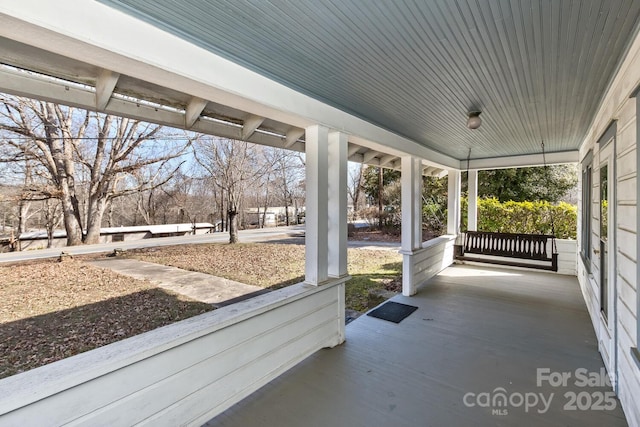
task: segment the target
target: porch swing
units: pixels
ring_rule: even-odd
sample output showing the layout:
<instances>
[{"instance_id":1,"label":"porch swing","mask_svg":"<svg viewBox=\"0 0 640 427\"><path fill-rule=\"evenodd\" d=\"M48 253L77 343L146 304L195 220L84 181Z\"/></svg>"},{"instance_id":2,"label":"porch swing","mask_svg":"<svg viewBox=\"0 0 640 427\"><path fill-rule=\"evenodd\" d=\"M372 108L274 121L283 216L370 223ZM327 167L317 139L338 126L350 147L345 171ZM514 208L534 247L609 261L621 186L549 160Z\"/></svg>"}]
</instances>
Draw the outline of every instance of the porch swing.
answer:
<instances>
[{"instance_id":1,"label":"porch swing","mask_svg":"<svg viewBox=\"0 0 640 427\"><path fill-rule=\"evenodd\" d=\"M539 234L512 233L477 231L465 231L464 236L464 242L456 240L456 260L468 261L545 270L558 272L558 256L555 233L554 212L550 210L551 235ZM546 160L544 142L542 142L542 154L546 180L549 185L549 174ZM467 160L467 178L469 175L469 167L471 150L470 148Z\"/></svg>"}]
</instances>

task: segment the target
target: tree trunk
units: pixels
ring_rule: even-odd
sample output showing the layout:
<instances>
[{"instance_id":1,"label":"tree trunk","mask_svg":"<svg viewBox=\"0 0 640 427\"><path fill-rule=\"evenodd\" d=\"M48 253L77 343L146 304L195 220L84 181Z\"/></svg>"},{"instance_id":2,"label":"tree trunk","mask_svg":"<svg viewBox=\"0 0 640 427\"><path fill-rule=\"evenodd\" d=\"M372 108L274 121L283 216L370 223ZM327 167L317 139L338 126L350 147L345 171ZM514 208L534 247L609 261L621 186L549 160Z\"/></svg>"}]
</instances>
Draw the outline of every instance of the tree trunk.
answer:
<instances>
[{"instance_id":1,"label":"tree trunk","mask_svg":"<svg viewBox=\"0 0 640 427\"><path fill-rule=\"evenodd\" d=\"M21 199L19 203L19 207L18 230L18 237L23 233L27 232L27 223L28 213L30 208L31 202L27 200Z\"/></svg>"},{"instance_id":2,"label":"tree trunk","mask_svg":"<svg viewBox=\"0 0 640 427\"><path fill-rule=\"evenodd\" d=\"M220 232L224 232L225 230L225 225L224 196L222 191L221 190L220 215Z\"/></svg>"},{"instance_id":3,"label":"tree trunk","mask_svg":"<svg viewBox=\"0 0 640 427\"><path fill-rule=\"evenodd\" d=\"M285 214L285 218L286 226L289 226L290 224L290 220L288 208L289 208L287 197L285 195L284 202Z\"/></svg>"},{"instance_id":4,"label":"tree trunk","mask_svg":"<svg viewBox=\"0 0 640 427\"><path fill-rule=\"evenodd\" d=\"M383 186L383 171L382 167L379 167L378 186L378 205L379 227L382 231L383 225L383 204L382 200Z\"/></svg>"},{"instance_id":5,"label":"tree trunk","mask_svg":"<svg viewBox=\"0 0 640 427\"><path fill-rule=\"evenodd\" d=\"M84 243L89 244L95 244L99 243L102 220L106 208L107 202L104 198L94 199L93 196L89 202L88 213L87 233L84 240Z\"/></svg>"},{"instance_id":6,"label":"tree trunk","mask_svg":"<svg viewBox=\"0 0 640 427\"><path fill-rule=\"evenodd\" d=\"M81 227L79 222L72 202L67 189L66 194L63 190L63 195L61 199L63 219L67 237L67 246L74 246L82 244L82 234Z\"/></svg>"},{"instance_id":7,"label":"tree trunk","mask_svg":"<svg viewBox=\"0 0 640 427\"><path fill-rule=\"evenodd\" d=\"M234 244L239 241L238 236L237 218L238 214L237 210L229 210L228 213L229 236L229 243Z\"/></svg>"}]
</instances>

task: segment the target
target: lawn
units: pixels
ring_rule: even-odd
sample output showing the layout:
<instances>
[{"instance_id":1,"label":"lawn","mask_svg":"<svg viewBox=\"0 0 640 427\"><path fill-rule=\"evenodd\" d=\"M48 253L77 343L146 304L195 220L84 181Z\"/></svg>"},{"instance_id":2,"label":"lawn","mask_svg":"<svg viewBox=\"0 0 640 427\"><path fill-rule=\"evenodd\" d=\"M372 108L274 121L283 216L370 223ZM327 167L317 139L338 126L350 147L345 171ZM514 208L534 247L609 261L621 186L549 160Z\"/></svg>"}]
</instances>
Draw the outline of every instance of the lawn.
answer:
<instances>
[{"instance_id":1,"label":"lawn","mask_svg":"<svg viewBox=\"0 0 640 427\"><path fill-rule=\"evenodd\" d=\"M159 288L150 282L131 278L87 264L80 258L66 261L37 261L0 266L0 378L9 376L212 310L210 305ZM303 280L304 264L304 246L289 244L257 244L210 244L168 247L131 251L126 256L220 276L237 281L272 289L280 288ZM346 307L361 312L382 302L389 290L397 291L401 269L401 256L393 250L348 249L348 268L352 278L346 285Z\"/></svg>"},{"instance_id":2,"label":"lawn","mask_svg":"<svg viewBox=\"0 0 640 427\"><path fill-rule=\"evenodd\" d=\"M0 365L0 378L6 377L178 321L213 309L210 305L167 292L146 281L136 280L74 260L62 262L52 261L40 261L0 267Z\"/></svg>"},{"instance_id":3,"label":"lawn","mask_svg":"<svg viewBox=\"0 0 640 427\"><path fill-rule=\"evenodd\" d=\"M129 255L141 260L173 266L184 269L213 275L248 284L274 289L304 281L304 246L294 244L248 243L235 245L221 244L209 244L153 248L132 251ZM402 257L394 250L348 248L348 272L353 278L346 283L346 308L362 312L377 305L385 299L382 295L387 291L399 291Z\"/></svg>"}]
</instances>

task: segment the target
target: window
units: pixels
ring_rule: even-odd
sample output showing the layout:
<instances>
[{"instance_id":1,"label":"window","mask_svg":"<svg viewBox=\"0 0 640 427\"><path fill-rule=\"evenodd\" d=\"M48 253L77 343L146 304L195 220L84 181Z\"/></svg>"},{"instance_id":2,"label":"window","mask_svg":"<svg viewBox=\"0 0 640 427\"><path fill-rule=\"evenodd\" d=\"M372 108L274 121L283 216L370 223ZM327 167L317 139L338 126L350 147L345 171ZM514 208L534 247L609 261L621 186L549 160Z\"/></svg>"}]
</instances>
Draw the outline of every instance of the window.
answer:
<instances>
[{"instance_id":1,"label":"window","mask_svg":"<svg viewBox=\"0 0 640 427\"><path fill-rule=\"evenodd\" d=\"M583 160L581 165L582 175L582 206L581 217L582 221L581 234L581 243L580 252L586 269L589 273L591 270L591 238L592 198L592 174L593 158L592 151L589 151Z\"/></svg>"}]
</instances>

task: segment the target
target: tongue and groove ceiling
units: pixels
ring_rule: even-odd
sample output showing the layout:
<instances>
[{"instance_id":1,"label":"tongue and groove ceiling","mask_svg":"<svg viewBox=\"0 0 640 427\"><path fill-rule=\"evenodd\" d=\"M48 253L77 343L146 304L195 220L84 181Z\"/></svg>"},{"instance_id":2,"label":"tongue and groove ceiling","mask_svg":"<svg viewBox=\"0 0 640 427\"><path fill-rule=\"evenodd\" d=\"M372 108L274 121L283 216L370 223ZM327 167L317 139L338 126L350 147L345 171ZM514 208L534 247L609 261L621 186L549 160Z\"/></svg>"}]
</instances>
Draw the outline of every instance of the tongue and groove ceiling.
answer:
<instances>
[{"instance_id":1,"label":"tongue and groove ceiling","mask_svg":"<svg viewBox=\"0 0 640 427\"><path fill-rule=\"evenodd\" d=\"M427 1L307 0L180 0L100 0L105 4L119 9L294 89L457 159L465 159L471 146L474 159L539 153L542 139L549 153L576 150L582 141L605 91L638 27L640 12L640 1L634 0L431 0ZM483 126L475 132L466 128L466 114L473 110L482 111Z\"/></svg>"}]
</instances>

